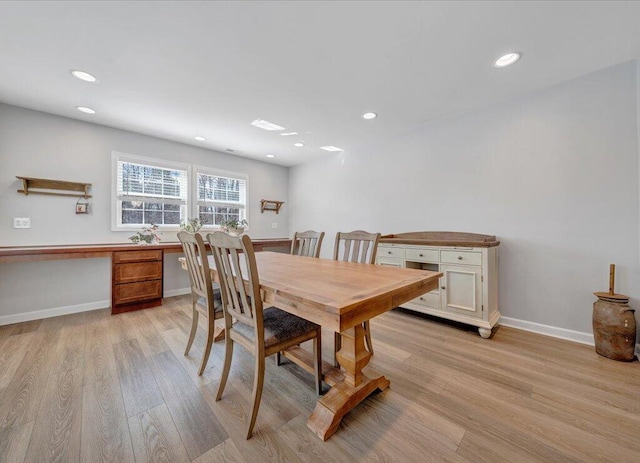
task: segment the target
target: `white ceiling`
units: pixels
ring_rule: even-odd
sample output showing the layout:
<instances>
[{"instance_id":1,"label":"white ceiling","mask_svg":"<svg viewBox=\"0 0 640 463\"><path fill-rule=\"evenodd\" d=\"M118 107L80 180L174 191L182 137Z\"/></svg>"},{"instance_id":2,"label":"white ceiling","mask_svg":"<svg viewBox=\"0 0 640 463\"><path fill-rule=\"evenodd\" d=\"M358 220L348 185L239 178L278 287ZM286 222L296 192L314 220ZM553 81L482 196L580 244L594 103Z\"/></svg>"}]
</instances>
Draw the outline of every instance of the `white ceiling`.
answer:
<instances>
[{"instance_id":1,"label":"white ceiling","mask_svg":"<svg viewBox=\"0 0 640 463\"><path fill-rule=\"evenodd\" d=\"M430 121L480 108L640 56L640 2L363 2L0 2L0 101L7 103L222 151L230 149L243 156L288 166L329 155L318 147L332 144L348 151L363 142L375 143ZM251 120L263 118L302 135L285 137L250 126ZM523 58L513 67L499 70L492 67L492 60L513 49L523 52ZM90 84L72 78L70 69L82 69L98 76L99 84ZM84 115L73 108L79 105L95 108L96 115ZM367 122L359 116L368 110L380 113L377 119ZM304 141L304 149L291 146L295 141ZM196 134L207 138L206 143L193 140ZM271 161L264 156L270 152L278 156Z\"/></svg>"}]
</instances>

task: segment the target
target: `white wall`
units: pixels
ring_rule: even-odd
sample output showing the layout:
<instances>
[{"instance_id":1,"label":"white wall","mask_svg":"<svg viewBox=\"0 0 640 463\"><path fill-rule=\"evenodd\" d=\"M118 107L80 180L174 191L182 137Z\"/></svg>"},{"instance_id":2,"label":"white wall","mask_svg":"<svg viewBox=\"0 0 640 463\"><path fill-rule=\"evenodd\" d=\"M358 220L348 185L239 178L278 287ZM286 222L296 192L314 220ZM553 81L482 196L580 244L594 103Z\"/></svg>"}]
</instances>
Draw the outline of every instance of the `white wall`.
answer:
<instances>
[{"instance_id":1,"label":"white wall","mask_svg":"<svg viewBox=\"0 0 640 463\"><path fill-rule=\"evenodd\" d=\"M249 234L255 238L288 237L288 168L120 130L11 106L0 104L0 246L102 243L127 242L131 232L111 232L111 152L115 151L245 173L249 175ZM68 261L0 264L0 323L3 316L62 307L72 310L103 305L110 299L110 264L108 259L78 259ZM92 183L91 214L75 215L75 198L17 194L16 190L22 187L15 175ZM176 254L168 254L165 264L165 293L189 287L188 278L178 267ZM259 212L261 198L286 201L279 214ZM12 229L12 217L31 217L31 229L24 230ZM177 241L175 233L165 232L162 237L164 242ZM271 227L274 221L280 225L276 230Z\"/></svg>"},{"instance_id":2,"label":"white wall","mask_svg":"<svg viewBox=\"0 0 640 463\"><path fill-rule=\"evenodd\" d=\"M322 255L330 257L335 231L361 229L386 233L431 230L463 231L498 235L500 242L500 309L504 316L590 334L593 292L608 289L608 263L617 263L617 292L632 295L635 308L640 297L638 146L636 63L628 63L571 81L532 95L471 114L440 121L395 137L384 145L351 147L347 152L290 169L290 230L316 229L328 232ZM385 124L385 113L371 123Z\"/></svg>"}]
</instances>

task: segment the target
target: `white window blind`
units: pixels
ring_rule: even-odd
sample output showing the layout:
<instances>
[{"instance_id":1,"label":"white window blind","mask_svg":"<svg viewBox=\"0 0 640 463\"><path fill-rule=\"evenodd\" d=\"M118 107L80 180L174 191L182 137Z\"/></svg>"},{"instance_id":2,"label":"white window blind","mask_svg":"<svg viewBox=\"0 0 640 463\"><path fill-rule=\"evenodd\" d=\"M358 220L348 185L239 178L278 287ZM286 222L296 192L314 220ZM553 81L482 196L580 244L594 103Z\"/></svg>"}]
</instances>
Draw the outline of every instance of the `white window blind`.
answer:
<instances>
[{"instance_id":1,"label":"white window blind","mask_svg":"<svg viewBox=\"0 0 640 463\"><path fill-rule=\"evenodd\" d=\"M178 226L186 216L188 197L188 166L128 155L114 155L115 173L116 228L123 228L154 224L161 226Z\"/></svg>"},{"instance_id":2,"label":"white window blind","mask_svg":"<svg viewBox=\"0 0 640 463\"><path fill-rule=\"evenodd\" d=\"M222 221L233 220L240 221L246 219L247 180L245 176L208 170L201 168L196 168L196 198L198 210L198 216L204 225L220 225Z\"/></svg>"}]
</instances>

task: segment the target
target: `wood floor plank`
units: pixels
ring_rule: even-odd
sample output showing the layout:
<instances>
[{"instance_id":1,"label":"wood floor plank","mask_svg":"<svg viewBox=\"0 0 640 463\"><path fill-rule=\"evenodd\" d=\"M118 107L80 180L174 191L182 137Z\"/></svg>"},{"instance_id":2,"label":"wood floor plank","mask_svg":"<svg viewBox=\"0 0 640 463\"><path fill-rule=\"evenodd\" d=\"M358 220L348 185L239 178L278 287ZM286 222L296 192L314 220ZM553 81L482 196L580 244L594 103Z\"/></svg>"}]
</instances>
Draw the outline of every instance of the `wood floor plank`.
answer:
<instances>
[{"instance_id":1,"label":"wood floor plank","mask_svg":"<svg viewBox=\"0 0 640 463\"><path fill-rule=\"evenodd\" d=\"M134 456L119 382L117 376L112 376L100 381L94 381L84 386L83 391L81 462L87 462L134 463Z\"/></svg>"},{"instance_id":2,"label":"wood floor plank","mask_svg":"<svg viewBox=\"0 0 640 463\"><path fill-rule=\"evenodd\" d=\"M42 321L43 320L31 320L33 321L28 321L15 324L11 335L17 335L26 333L30 333L36 331L39 327Z\"/></svg>"},{"instance_id":3,"label":"wood floor plank","mask_svg":"<svg viewBox=\"0 0 640 463\"><path fill-rule=\"evenodd\" d=\"M218 380L202 387L201 392L207 402L219 420L224 426L234 443L246 462L295 462L302 461L298 454L284 442L283 438L278 435L277 430L269 426L269 422L262 421L260 412L251 438L247 440L246 435L247 425L251 408L250 397L246 398L234 388L232 384L227 384L222 399L216 402L215 397L218 386Z\"/></svg>"},{"instance_id":4,"label":"wood floor plank","mask_svg":"<svg viewBox=\"0 0 640 463\"><path fill-rule=\"evenodd\" d=\"M154 326L149 317L146 311L136 311L131 314L135 314L131 321L132 321L132 325L141 348L144 354L148 357L169 350L169 348L158 330Z\"/></svg>"},{"instance_id":5,"label":"wood floor plank","mask_svg":"<svg viewBox=\"0 0 640 463\"><path fill-rule=\"evenodd\" d=\"M278 435L298 456L303 462L315 463L321 461L329 461L337 463L351 463L358 460L357 455L352 454L339 445L337 440L330 439L329 441L324 442L320 440L306 427L306 423L308 416L299 415L277 430Z\"/></svg>"},{"instance_id":6,"label":"wood floor plank","mask_svg":"<svg viewBox=\"0 0 640 463\"><path fill-rule=\"evenodd\" d=\"M194 460L193 463L241 463L245 461L230 437L228 439Z\"/></svg>"},{"instance_id":7,"label":"wood floor plank","mask_svg":"<svg viewBox=\"0 0 640 463\"><path fill-rule=\"evenodd\" d=\"M3 428L5 429L0 430L0 462L17 463L24 461L25 456L33 428L34 422L30 422L17 427Z\"/></svg>"},{"instance_id":8,"label":"wood floor plank","mask_svg":"<svg viewBox=\"0 0 640 463\"><path fill-rule=\"evenodd\" d=\"M83 381L85 385L98 381L110 381L118 378L117 370L117 366L108 327L108 321L105 317L99 316L92 316L90 322L85 325L87 339L91 341L87 343L84 366L84 377Z\"/></svg>"},{"instance_id":9,"label":"wood floor plank","mask_svg":"<svg viewBox=\"0 0 640 463\"><path fill-rule=\"evenodd\" d=\"M126 411L128 417L139 414L144 411L162 404L164 400L155 380L148 363L139 345L138 341L134 338L114 344L113 347L118 369L118 375L120 382Z\"/></svg>"},{"instance_id":10,"label":"wood floor plank","mask_svg":"<svg viewBox=\"0 0 640 463\"><path fill-rule=\"evenodd\" d=\"M27 349L34 336L30 333L27 334L13 335L8 338L0 347L0 389L4 388L8 386L27 351Z\"/></svg>"},{"instance_id":11,"label":"wood floor plank","mask_svg":"<svg viewBox=\"0 0 640 463\"><path fill-rule=\"evenodd\" d=\"M129 418L129 427L134 450L136 463L189 463L191 460L188 455L166 405L163 404Z\"/></svg>"},{"instance_id":12,"label":"wood floor plank","mask_svg":"<svg viewBox=\"0 0 640 463\"><path fill-rule=\"evenodd\" d=\"M196 387L200 387L211 382L212 380L220 378L220 371L214 367L215 360L220 357L220 350L224 350L224 343L214 343L207 366L201 376L197 374L200 367L202 356L202 351L196 343L193 344L188 355L184 356L184 351L189 337L177 327L169 330L164 331L161 335L165 343L176 358L181 364Z\"/></svg>"},{"instance_id":13,"label":"wood floor plank","mask_svg":"<svg viewBox=\"0 0 640 463\"><path fill-rule=\"evenodd\" d=\"M529 434L540 442L555 448L559 451L578 458L582 461L631 461L639 456L637 452L618 445L614 445L607 439L594 433L589 433L556 419L554 415L543 414L529 408L528 403L531 399L522 399L518 402L511 400L505 401L503 397L497 397L493 395L491 388L476 383L472 387L461 384L452 384L447 386L442 394L463 395L467 398L476 402L478 407L486 411L495 410L496 402L500 402L504 410L503 418L515 429L520 429ZM637 430L640 436L640 425Z\"/></svg>"},{"instance_id":14,"label":"wood floor plank","mask_svg":"<svg viewBox=\"0 0 640 463\"><path fill-rule=\"evenodd\" d=\"M36 420L41 401L53 363L57 361L55 355L60 336L60 330L55 331L38 333L33 336L27 351L13 376L11 381L0 396L0 429L19 426Z\"/></svg>"},{"instance_id":15,"label":"wood floor plank","mask_svg":"<svg viewBox=\"0 0 640 463\"><path fill-rule=\"evenodd\" d=\"M110 316L108 319L108 330L112 343L115 344L132 339L136 338L136 333L132 321L132 316L130 312L126 312Z\"/></svg>"},{"instance_id":16,"label":"wood floor plank","mask_svg":"<svg viewBox=\"0 0 640 463\"><path fill-rule=\"evenodd\" d=\"M85 346L85 327L80 324L76 325L72 324L61 329L60 338L53 361L54 363L48 380L35 423L26 457L24 462L75 462L80 461L80 445L83 369Z\"/></svg>"},{"instance_id":17,"label":"wood floor plank","mask_svg":"<svg viewBox=\"0 0 640 463\"><path fill-rule=\"evenodd\" d=\"M228 434L210 409L200 393L199 389L195 386L172 352L168 351L155 355L150 358L151 367L165 402L174 421L190 458L195 459L228 438Z\"/></svg>"}]
</instances>

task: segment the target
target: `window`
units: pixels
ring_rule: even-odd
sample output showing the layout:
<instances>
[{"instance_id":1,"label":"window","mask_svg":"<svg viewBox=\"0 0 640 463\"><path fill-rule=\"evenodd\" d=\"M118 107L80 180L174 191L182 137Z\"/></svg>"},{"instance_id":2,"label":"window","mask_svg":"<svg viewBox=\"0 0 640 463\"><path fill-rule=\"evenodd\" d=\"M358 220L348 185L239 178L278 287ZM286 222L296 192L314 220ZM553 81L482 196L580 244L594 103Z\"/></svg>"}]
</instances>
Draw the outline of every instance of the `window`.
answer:
<instances>
[{"instance_id":1,"label":"window","mask_svg":"<svg viewBox=\"0 0 640 463\"><path fill-rule=\"evenodd\" d=\"M242 174L213 170L201 167L195 167L195 195L197 207L197 215L205 226L218 226L222 222L228 220L235 220L240 221L246 219L247 183L247 177Z\"/></svg>"},{"instance_id":2,"label":"window","mask_svg":"<svg viewBox=\"0 0 640 463\"><path fill-rule=\"evenodd\" d=\"M139 228L144 225L156 224L163 228L177 228L182 220L187 218L188 175L189 169L188 165L129 155L114 152L112 155L114 187L114 229Z\"/></svg>"}]
</instances>

